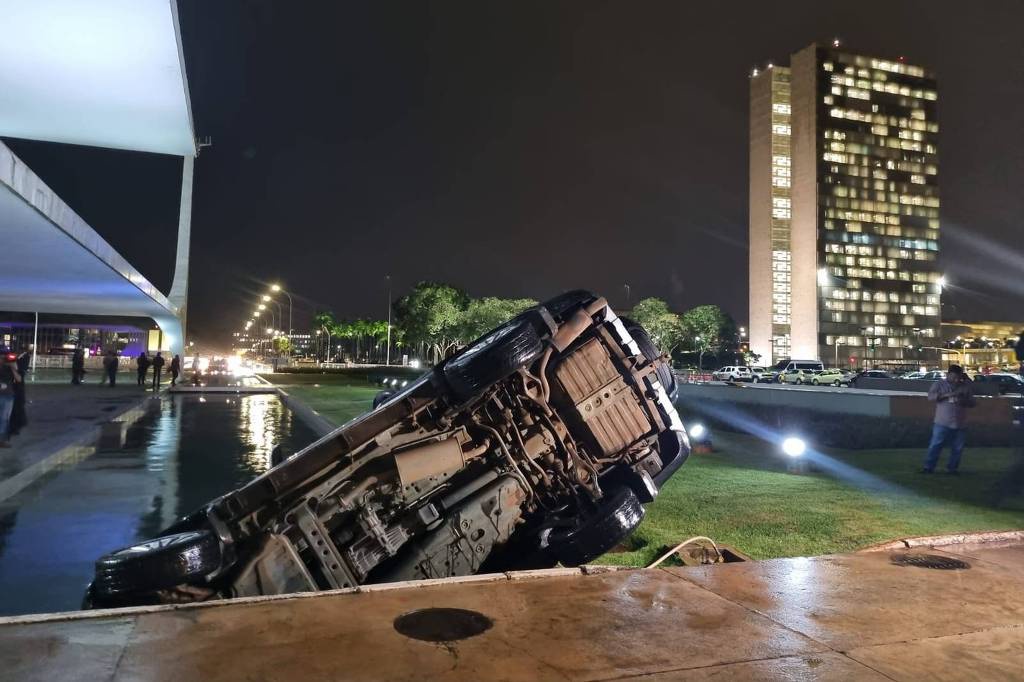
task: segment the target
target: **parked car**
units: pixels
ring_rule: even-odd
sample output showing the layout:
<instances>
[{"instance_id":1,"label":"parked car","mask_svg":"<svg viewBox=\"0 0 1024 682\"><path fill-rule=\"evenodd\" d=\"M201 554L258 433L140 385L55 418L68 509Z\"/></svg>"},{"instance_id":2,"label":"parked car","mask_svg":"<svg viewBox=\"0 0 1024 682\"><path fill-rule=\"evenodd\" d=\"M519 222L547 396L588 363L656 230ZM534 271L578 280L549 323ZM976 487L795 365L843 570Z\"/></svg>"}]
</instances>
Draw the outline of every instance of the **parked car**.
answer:
<instances>
[{"instance_id":1,"label":"parked car","mask_svg":"<svg viewBox=\"0 0 1024 682\"><path fill-rule=\"evenodd\" d=\"M804 384L811 384L814 377L818 370L792 368L783 373L780 378L780 383L795 384L801 385Z\"/></svg>"},{"instance_id":2,"label":"parked car","mask_svg":"<svg viewBox=\"0 0 1024 682\"><path fill-rule=\"evenodd\" d=\"M849 386L852 379L852 374L838 368L827 368L813 375L810 383L813 385L832 385L837 387L845 385Z\"/></svg>"},{"instance_id":3,"label":"parked car","mask_svg":"<svg viewBox=\"0 0 1024 682\"><path fill-rule=\"evenodd\" d=\"M920 371L911 371L913 372L908 372L901 375L897 378L901 379L910 380L917 380L922 379L926 376L926 372Z\"/></svg>"},{"instance_id":4,"label":"parked car","mask_svg":"<svg viewBox=\"0 0 1024 682\"><path fill-rule=\"evenodd\" d=\"M763 367L753 366L750 369L753 376L753 381L756 383L769 382L770 378L769 370Z\"/></svg>"},{"instance_id":5,"label":"parked car","mask_svg":"<svg viewBox=\"0 0 1024 682\"><path fill-rule=\"evenodd\" d=\"M587 563L624 540L642 521L645 507L690 454L689 440L673 404L675 383L669 366L642 327L613 313L604 298L575 290L528 310L474 342L368 412L283 461L244 486L210 502L152 539L100 557L85 602L89 606L192 602L211 599L345 588L364 584Z\"/></svg>"},{"instance_id":6,"label":"parked car","mask_svg":"<svg viewBox=\"0 0 1024 682\"><path fill-rule=\"evenodd\" d=\"M936 381L941 380L946 378L946 372L941 370L932 370L924 373L919 379L930 381Z\"/></svg>"},{"instance_id":7,"label":"parked car","mask_svg":"<svg viewBox=\"0 0 1024 682\"><path fill-rule=\"evenodd\" d=\"M770 381L775 382L782 383L782 374L791 370L820 370L824 369L824 365L820 361L810 360L793 360L787 358L776 363L770 370L771 377Z\"/></svg>"},{"instance_id":8,"label":"parked car","mask_svg":"<svg viewBox=\"0 0 1024 682\"><path fill-rule=\"evenodd\" d=\"M983 384L996 384L1000 394L1024 394L1024 380L1019 375L1008 373L991 373L986 375L980 374L973 378L975 382Z\"/></svg>"},{"instance_id":9,"label":"parked car","mask_svg":"<svg viewBox=\"0 0 1024 682\"><path fill-rule=\"evenodd\" d=\"M726 366L712 373L713 379L721 381L748 382L754 382L754 376L750 368L743 366Z\"/></svg>"}]
</instances>

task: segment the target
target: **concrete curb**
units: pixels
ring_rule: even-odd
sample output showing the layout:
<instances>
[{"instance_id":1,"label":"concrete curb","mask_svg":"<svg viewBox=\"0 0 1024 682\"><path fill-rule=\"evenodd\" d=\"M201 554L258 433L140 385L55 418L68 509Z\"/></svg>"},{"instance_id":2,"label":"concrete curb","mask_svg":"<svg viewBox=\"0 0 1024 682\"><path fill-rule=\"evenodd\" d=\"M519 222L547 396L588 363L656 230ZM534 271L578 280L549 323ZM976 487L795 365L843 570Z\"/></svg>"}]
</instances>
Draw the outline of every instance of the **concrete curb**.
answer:
<instances>
[{"instance_id":1,"label":"concrete curb","mask_svg":"<svg viewBox=\"0 0 1024 682\"><path fill-rule=\"evenodd\" d=\"M84 434L72 442L62 446L56 451L35 462L16 474L0 482L0 503L20 492L51 471L66 464L79 462L95 454L98 449L103 424ZM146 414L146 405L150 399L159 398L158 394L146 396L139 401L127 407L109 419L106 424L121 422L131 426Z\"/></svg>"},{"instance_id":2,"label":"concrete curb","mask_svg":"<svg viewBox=\"0 0 1024 682\"><path fill-rule=\"evenodd\" d=\"M1009 530L1005 531L988 531L930 536L922 536L899 539L880 543L858 550L858 553L880 552L921 547L940 547L953 545L998 543L1005 544L1024 544L1024 530Z\"/></svg>"},{"instance_id":3,"label":"concrete curb","mask_svg":"<svg viewBox=\"0 0 1024 682\"><path fill-rule=\"evenodd\" d=\"M338 426L308 406L298 398L290 394L281 387L276 387L276 391L285 405L302 421L315 432L318 438L325 436L338 428Z\"/></svg>"},{"instance_id":4,"label":"concrete curb","mask_svg":"<svg viewBox=\"0 0 1024 682\"><path fill-rule=\"evenodd\" d=\"M274 602L310 599L340 595L366 594L401 589L414 589L440 585L472 584L539 579L557 577L586 577L624 570L642 570L635 567L585 565L575 568L557 568L517 571L376 584L330 590L214 600L194 603L114 608L0 617L0 627L38 623L87 620L114 616L125 617L172 611L204 609L233 605L250 605Z\"/></svg>"}]
</instances>

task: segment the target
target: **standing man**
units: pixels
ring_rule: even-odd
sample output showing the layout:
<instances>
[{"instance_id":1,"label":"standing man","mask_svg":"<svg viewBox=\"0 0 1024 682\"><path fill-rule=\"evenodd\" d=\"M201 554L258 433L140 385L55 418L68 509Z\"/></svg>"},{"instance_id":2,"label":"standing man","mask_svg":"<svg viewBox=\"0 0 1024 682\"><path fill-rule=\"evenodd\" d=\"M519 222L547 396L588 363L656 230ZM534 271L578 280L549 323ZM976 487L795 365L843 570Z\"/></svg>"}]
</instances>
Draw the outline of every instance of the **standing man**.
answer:
<instances>
[{"instance_id":1,"label":"standing man","mask_svg":"<svg viewBox=\"0 0 1024 682\"><path fill-rule=\"evenodd\" d=\"M11 435L17 435L23 427L28 424L27 413L26 378L30 370L32 348L24 344L16 359L16 367L20 380L15 383L15 397L10 421L9 430Z\"/></svg>"},{"instance_id":2,"label":"standing man","mask_svg":"<svg viewBox=\"0 0 1024 682\"><path fill-rule=\"evenodd\" d=\"M1015 355L1019 364L1018 373L1024 378L1024 330L1022 330L1019 335L1015 348Z\"/></svg>"},{"instance_id":3,"label":"standing man","mask_svg":"<svg viewBox=\"0 0 1024 682\"><path fill-rule=\"evenodd\" d=\"M178 354L174 355L170 364L169 370L171 377L171 387L175 386L178 377L181 371L181 358Z\"/></svg>"},{"instance_id":4,"label":"standing man","mask_svg":"<svg viewBox=\"0 0 1024 682\"><path fill-rule=\"evenodd\" d=\"M116 351L110 348L106 353L104 359L104 363L105 377L111 387L115 387L118 367L118 357Z\"/></svg>"},{"instance_id":5,"label":"standing man","mask_svg":"<svg viewBox=\"0 0 1024 682\"><path fill-rule=\"evenodd\" d=\"M957 474L965 443L967 409L974 406L972 382L959 365L951 365L944 380L934 382L929 390L928 397L936 406L932 435L925 461L921 473L933 473L943 448L949 445L951 453L946 467L949 474Z\"/></svg>"},{"instance_id":6,"label":"standing man","mask_svg":"<svg viewBox=\"0 0 1024 682\"><path fill-rule=\"evenodd\" d=\"M153 371L153 380L152 387L154 391L159 389L160 379L162 368L165 362L159 350L152 361Z\"/></svg>"},{"instance_id":7,"label":"standing man","mask_svg":"<svg viewBox=\"0 0 1024 682\"><path fill-rule=\"evenodd\" d=\"M80 385L83 380L85 371L84 366L84 351L81 347L75 349L72 359L72 367L71 365L72 374L71 383L74 385Z\"/></svg>"},{"instance_id":8,"label":"standing man","mask_svg":"<svg viewBox=\"0 0 1024 682\"><path fill-rule=\"evenodd\" d=\"M137 385L144 388L146 381L146 377L149 369L150 361L145 351L140 353L137 359Z\"/></svg>"},{"instance_id":9,"label":"standing man","mask_svg":"<svg viewBox=\"0 0 1024 682\"><path fill-rule=\"evenodd\" d=\"M6 349L0 349L0 448L9 448L9 426L15 398L15 385L22 380L17 370L16 356L12 353L8 353Z\"/></svg>"}]
</instances>

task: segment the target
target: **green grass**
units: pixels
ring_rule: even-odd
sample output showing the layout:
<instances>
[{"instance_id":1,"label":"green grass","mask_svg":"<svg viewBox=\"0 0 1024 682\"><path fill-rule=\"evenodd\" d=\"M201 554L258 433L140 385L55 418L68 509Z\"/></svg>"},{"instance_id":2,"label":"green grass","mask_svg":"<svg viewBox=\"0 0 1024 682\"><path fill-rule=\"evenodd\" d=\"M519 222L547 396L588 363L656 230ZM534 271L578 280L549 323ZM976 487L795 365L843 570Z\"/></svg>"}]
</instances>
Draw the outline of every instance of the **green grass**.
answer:
<instances>
[{"instance_id":1,"label":"green grass","mask_svg":"<svg viewBox=\"0 0 1024 682\"><path fill-rule=\"evenodd\" d=\"M340 425L370 409L374 397L382 388L375 384L342 375L322 374L268 374L263 377L280 387L335 424Z\"/></svg>"},{"instance_id":2,"label":"green grass","mask_svg":"<svg viewBox=\"0 0 1024 682\"><path fill-rule=\"evenodd\" d=\"M607 555L600 562L644 566L666 548L694 535L706 535L758 559L852 551L874 543L900 537L970 531L1024 528L1024 496L1000 499L999 489L1018 456L1008 448L969 448L965 454L960 477L918 474L923 450L828 450L822 463L835 462L831 467L819 466L812 473L796 475L786 472L786 463L774 447L752 437L723 433L715 435L716 452L693 456L664 487L656 501L648 506L645 520L627 544L631 550ZM338 425L368 410L380 386L338 375L277 375L267 377Z\"/></svg>"},{"instance_id":3,"label":"green grass","mask_svg":"<svg viewBox=\"0 0 1024 682\"><path fill-rule=\"evenodd\" d=\"M758 559L846 552L892 538L969 531L1024 528L1024 498L1020 494L1000 500L1000 489L1017 456L1009 448L968 448L958 476L917 474L923 453L918 450L829 451L824 462L833 461L841 468L798 475L786 472L786 463L765 443L754 438L732 434L717 435L715 453L693 456L663 488L656 501L648 507L645 520L627 544L633 550L604 556L602 563L645 565L669 547L693 535L706 535Z\"/></svg>"}]
</instances>

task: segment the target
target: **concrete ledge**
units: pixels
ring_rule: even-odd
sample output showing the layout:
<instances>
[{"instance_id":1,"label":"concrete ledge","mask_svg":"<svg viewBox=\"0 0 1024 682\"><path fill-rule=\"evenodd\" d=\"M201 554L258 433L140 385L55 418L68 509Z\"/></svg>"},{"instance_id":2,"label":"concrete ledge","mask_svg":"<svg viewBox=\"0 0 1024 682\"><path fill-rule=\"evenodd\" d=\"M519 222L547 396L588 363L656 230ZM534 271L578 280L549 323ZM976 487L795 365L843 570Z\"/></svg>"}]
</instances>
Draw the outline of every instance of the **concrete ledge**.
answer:
<instances>
[{"instance_id":1,"label":"concrete ledge","mask_svg":"<svg viewBox=\"0 0 1024 682\"><path fill-rule=\"evenodd\" d=\"M0 623L0 660L5 680L238 680L495 680L697 680L718 676L735 680L792 679L1017 679L1024 665L1024 547L1016 545L958 555L970 570L934 570L895 564L885 552L787 559L687 568L603 570L593 574L577 569L477 576L467 579L195 605L7 619ZM473 610L490 621L488 630L450 642L416 639L395 628L395 620L411 612L438 607Z\"/></svg>"},{"instance_id":2,"label":"concrete ledge","mask_svg":"<svg viewBox=\"0 0 1024 682\"><path fill-rule=\"evenodd\" d=\"M923 547L945 547L954 545L1001 544L1024 544L1024 530L1008 530L929 536L918 536L888 541L867 547L859 551L863 553L868 552L886 552L903 549Z\"/></svg>"},{"instance_id":3,"label":"concrete ledge","mask_svg":"<svg viewBox=\"0 0 1024 682\"><path fill-rule=\"evenodd\" d=\"M281 388L275 388L278 394L286 406L300 419L320 437L325 436L338 428L338 426L307 405L299 399Z\"/></svg>"},{"instance_id":4,"label":"concrete ledge","mask_svg":"<svg viewBox=\"0 0 1024 682\"><path fill-rule=\"evenodd\" d=\"M109 421L76 437L72 442L59 446L55 451L0 482L0 503L12 497L48 473L60 467L79 462L96 453L102 446L103 428L113 424L119 425L123 429L135 423L146 414L148 402L156 396L147 396L138 402L113 415Z\"/></svg>"}]
</instances>

